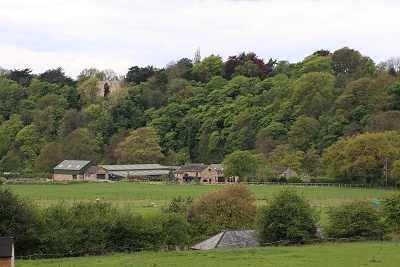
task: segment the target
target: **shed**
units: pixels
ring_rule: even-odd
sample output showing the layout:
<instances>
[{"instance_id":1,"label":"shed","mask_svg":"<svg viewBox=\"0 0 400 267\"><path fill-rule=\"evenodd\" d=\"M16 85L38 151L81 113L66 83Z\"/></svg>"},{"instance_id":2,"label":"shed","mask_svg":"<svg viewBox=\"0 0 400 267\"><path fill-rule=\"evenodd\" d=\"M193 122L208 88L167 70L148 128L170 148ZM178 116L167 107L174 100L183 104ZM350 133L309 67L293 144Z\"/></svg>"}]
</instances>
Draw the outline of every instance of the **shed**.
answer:
<instances>
[{"instance_id":1,"label":"shed","mask_svg":"<svg viewBox=\"0 0 400 267\"><path fill-rule=\"evenodd\" d=\"M14 248L13 237L0 237L0 267L14 267Z\"/></svg>"},{"instance_id":2,"label":"shed","mask_svg":"<svg viewBox=\"0 0 400 267\"><path fill-rule=\"evenodd\" d=\"M226 230L206 240L191 247L191 249L198 250L221 249L241 248L250 247L259 247L259 244L256 238L255 234L255 230Z\"/></svg>"},{"instance_id":3,"label":"shed","mask_svg":"<svg viewBox=\"0 0 400 267\"><path fill-rule=\"evenodd\" d=\"M109 172L110 176L115 177L124 178L129 176L136 180L140 180L146 177L150 177L156 179L164 175L170 175L173 171L177 169L177 167L169 166L163 166L159 164L129 164L127 165L99 165L103 168Z\"/></svg>"},{"instance_id":4,"label":"shed","mask_svg":"<svg viewBox=\"0 0 400 267\"><path fill-rule=\"evenodd\" d=\"M88 170L90 166L95 166L94 162L82 160L65 160L59 164L54 168L53 169L53 179L61 181L62 180L84 180L84 175L86 170Z\"/></svg>"}]
</instances>

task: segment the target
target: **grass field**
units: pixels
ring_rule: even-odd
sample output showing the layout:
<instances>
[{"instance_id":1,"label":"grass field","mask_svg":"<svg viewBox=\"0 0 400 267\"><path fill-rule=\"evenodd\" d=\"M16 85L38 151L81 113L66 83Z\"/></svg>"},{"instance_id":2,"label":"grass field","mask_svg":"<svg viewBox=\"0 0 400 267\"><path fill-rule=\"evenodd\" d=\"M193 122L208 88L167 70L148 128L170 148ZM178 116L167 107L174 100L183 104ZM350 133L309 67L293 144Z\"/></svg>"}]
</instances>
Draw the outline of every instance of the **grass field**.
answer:
<instances>
[{"instance_id":1,"label":"grass field","mask_svg":"<svg viewBox=\"0 0 400 267\"><path fill-rule=\"evenodd\" d=\"M64 184L53 184L49 183L21 185L5 185L20 196L31 199L41 207L48 207L62 200L68 203L84 201L92 201L99 199L106 202L110 202L114 205L121 207L133 208L144 211L146 209L154 209L154 206L160 207L166 205L175 197L179 196L186 197L191 196L195 198L207 192L214 191L222 189L225 185L175 185L117 182L113 183L96 183ZM307 198L315 205L321 207L336 205L344 201L355 198L366 199L372 201L378 200L386 195L395 191L389 190L365 188L301 186L296 186L297 191L302 194ZM282 187L277 185L249 185L249 188L255 193L257 200L260 205L269 201Z\"/></svg>"},{"instance_id":2,"label":"grass field","mask_svg":"<svg viewBox=\"0 0 400 267\"><path fill-rule=\"evenodd\" d=\"M307 267L354 266L376 266L395 267L399 266L400 260L400 242L388 242L381 241L377 242L347 243L329 243L314 245L310 245L286 247L272 247L240 249L222 250L200 251L162 252L146 252L127 254L120 254L101 256L39 260L18 260L14 263L16 267L75 267L79 266L92 267L110 267L117 266L121 267L144 266L159 266L163 267L174 266L174 267L219 266L223 267L240 266L272 266L276 267L285 266Z\"/></svg>"}]
</instances>

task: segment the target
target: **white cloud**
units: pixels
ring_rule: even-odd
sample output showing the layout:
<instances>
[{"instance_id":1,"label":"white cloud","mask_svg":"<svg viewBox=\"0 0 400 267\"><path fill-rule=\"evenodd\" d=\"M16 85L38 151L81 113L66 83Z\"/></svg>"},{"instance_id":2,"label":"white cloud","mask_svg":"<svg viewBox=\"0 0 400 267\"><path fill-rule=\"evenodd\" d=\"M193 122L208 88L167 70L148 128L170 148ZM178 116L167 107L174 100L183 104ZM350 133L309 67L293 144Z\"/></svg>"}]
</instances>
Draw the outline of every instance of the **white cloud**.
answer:
<instances>
[{"instance_id":1,"label":"white cloud","mask_svg":"<svg viewBox=\"0 0 400 267\"><path fill-rule=\"evenodd\" d=\"M85 67L110 68L122 74L126 73L129 67L134 65L164 67L168 62L185 57L193 57L195 51L199 46L203 57L213 54L218 54L225 58L243 51L253 51L266 60L270 58L298 62L308 55L319 49L335 50L347 46L356 49L377 62L399 55L396 44L400 29L396 24L400 8L398 1L346 1L312 0L232 1L171 1L117 0L112 2L101 0L74 1L46 0L27 1L16 0L3 3L0 12L0 66L7 68L33 68L36 73L52 68L62 66L68 74L74 77Z\"/></svg>"}]
</instances>

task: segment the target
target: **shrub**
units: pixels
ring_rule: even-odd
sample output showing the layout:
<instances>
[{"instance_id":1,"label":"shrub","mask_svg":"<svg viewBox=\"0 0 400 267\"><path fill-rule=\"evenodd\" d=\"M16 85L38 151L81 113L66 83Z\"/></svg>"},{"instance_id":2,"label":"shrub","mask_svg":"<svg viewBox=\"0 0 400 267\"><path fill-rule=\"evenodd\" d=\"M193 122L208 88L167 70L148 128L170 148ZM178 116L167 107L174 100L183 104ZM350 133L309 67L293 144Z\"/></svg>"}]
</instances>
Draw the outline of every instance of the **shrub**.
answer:
<instances>
[{"instance_id":1,"label":"shrub","mask_svg":"<svg viewBox=\"0 0 400 267\"><path fill-rule=\"evenodd\" d=\"M327 237L338 238L345 238L359 236L379 237L383 236L385 227L384 226L380 212L374 207L372 203L362 200L356 200L358 199L343 203L340 205L335 207L331 207L328 212L329 223L325 230Z\"/></svg>"},{"instance_id":2,"label":"shrub","mask_svg":"<svg viewBox=\"0 0 400 267\"><path fill-rule=\"evenodd\" d=\"M386 197L382 199L382 204L383 202L382 208L384 217L389 226L389 230L393 233L400 233L400 194L394 194Z\"/></svg>"},{"instance_id":3,"label":"shrub","mask_svg":"<svg viewBox=\"0 0 400 267\"><path fill-rule=\"evenodd\" d=\"M305 243L316 235L316 224L319 218L319 216L315 209L311 207L310 203L302 196L298 195L293 188L286 188L282 190L274 197L269 205L262 208L258 223L259 239L261 243L267 243L281 241L291 241L297 243Z\"/></svg>"},{"instance_id":4,"label":"shrub","mask_svg":"<svg viewBox=\"0 0 400 267\"><path fill-rule=\"evenodd\" d=\"M3 184L5 184L7 181L8 180L4 177L0 177L0 185Z\"/></svg>"},{"instance_id":5,"label":"shrub","mask_svg":"<svg viewBox=\"0 0 400 267\"><path fill-rule=\"evenodd\" d=\"M255 198L253 193L246 185L240 184L232 184L225 187L223 190L207 193L196 199L190 213L189 217L190 221L199 232L199 234L212 235L227 229L243 229L252 228L257 215L257 207L255 203Z\"/></svg>"},{"instance_id":6,"label":"shrub","mask_svg":"<svg viewBox=\"0 0 400 267\"><path fill-rule=\"evenodd\" d=\"M291 177L287 178L287 182L290 183L302 183L302 180L300 176L289 176Z\"/></svg>"},{"instance_id":7,"label":"shrub","mask_svg":"<svg viewBox=\"0 0 400 267\"><path fill-rule=\"evenodd\" d=\"M334 179L335 178L323 177L310 177L309 182L312 183L338 183L338 180Z\"/></svg>"},{"instance_id":8,"label":"shrub","mask_svg":"<svg viewBox=\"0 0 400 267\"><path fill-rule=\"evenodd\" d=\"M26 255L32 253L34 253L39 245L39 235L41 227L39 213L36 207L33 203L21 198L8 189L4 189L0 188L0 236L10 236L14 237L15 251L15 256Z\"/></svg>"}]
</instances>

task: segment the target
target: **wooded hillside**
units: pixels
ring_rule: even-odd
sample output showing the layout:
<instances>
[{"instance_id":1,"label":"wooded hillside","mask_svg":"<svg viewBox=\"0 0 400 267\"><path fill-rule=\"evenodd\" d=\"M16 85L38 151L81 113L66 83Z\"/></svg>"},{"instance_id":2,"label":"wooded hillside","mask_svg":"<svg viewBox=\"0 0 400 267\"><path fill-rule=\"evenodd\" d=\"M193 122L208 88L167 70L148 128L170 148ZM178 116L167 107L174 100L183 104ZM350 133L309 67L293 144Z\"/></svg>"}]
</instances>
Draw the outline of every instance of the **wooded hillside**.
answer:
<instances>
[{"instance_id":1,"label":"wooded hillside","mask_svg":"<svg viewBox=\"0 0 400 267\"><path fill-rule=\"evenodd\" d=\"M99 96L98 81L116 76L112 70L84 69L76 80L66 76L61 67L34 75L29 68L21 70L0 70L0 171L21 173L27 175L51 173L54 166L65 159L91 160L99 164L152 163L179 165L189 162L210 164L222 162L235 151L250 151L258 161L258 166L290 166L304 177L322 176L352 182L378 182L385 178L385 168L392 184L400 177L400 97L399 58L392 58L378 64L356 50L345 47L335 51L319 50L304 58L303 62L293 63L273 59L265 60L250 52L231 56L225 61L217 55L211 55L202 59L198 56L193 60L185 58L171 62L164 69L134 66L128 69L119 93ZM245 179L261 179L266 171L261 168Z\"/></svg>"}]
</instances>

